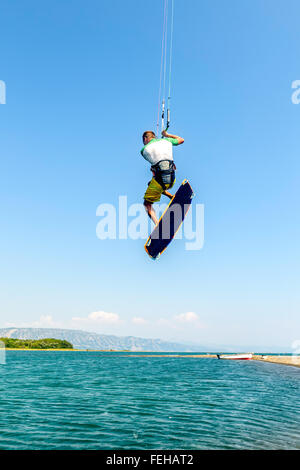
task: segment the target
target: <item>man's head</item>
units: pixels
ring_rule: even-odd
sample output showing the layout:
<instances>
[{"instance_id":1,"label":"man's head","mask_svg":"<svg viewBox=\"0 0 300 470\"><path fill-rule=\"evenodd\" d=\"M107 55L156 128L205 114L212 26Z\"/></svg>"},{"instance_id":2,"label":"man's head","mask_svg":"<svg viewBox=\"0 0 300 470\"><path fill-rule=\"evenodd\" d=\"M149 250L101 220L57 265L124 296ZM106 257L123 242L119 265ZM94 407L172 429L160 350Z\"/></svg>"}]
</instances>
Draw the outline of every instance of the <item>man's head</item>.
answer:
<instances>
[{"instance_id":1,"label":"man's head","mask_svg":"<svg viewBox=\"0 0 300 470\"><path fill-rule=\"evenodd\" d=\"M151 141L152 139L156 137L154 132L152 131L145 131L143 134L143 141L144 145L145 145Z\"/></svg>"}]
</instances>

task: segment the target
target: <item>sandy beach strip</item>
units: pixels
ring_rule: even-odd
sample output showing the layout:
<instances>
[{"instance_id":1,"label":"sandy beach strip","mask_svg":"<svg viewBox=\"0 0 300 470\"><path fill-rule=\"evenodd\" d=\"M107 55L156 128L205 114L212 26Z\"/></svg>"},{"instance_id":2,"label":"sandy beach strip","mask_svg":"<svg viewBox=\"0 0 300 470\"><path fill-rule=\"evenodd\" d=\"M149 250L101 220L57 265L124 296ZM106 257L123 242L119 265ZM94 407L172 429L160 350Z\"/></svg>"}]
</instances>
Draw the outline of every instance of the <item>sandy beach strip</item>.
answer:
<instances>
[{"instance_id":1,"label":"sandy beach strip","mask_svg":"<svg viewBox=\"0 0 300 470\"><path fill-rule=\"evenodd\" d=\"M258 360L258 361L274 363L279 364L288 365L298 367L300 367L300 356L296 355L289 356L285 356L265 355L254 355L252 360Z\"/></svg>"},{"instance_id":2,"label":"sandy beach strip","mask_svg":"<svg viewBox=\"0 0 300 470\"><path fill-rule=\"evenodd\" d=\"M36 349L22 348L3 348L3 350L10 351L47 351L70 352L90 352L113 353L122 353L123 357L176 357L207 358L217 358L217 354L179 354L181 353L176 354L172 354L164 353L154 354L150 352L144 352L139 354L131 353L130 351L122 350L110 350L76 349L42 349L34 348Z\"/></svg>"},{"instance_id":3,"label":"sandy beach strip","mask_svg":"<svg viewBox=\"0 0 300 470\"><path fill-rule=\"evenodd\" d=\"M170 357L179 358L177 357L186 358L217 358L216 354L168 354L160 353L162 354L144 354L140 353L142 354L128 354L127 357L152 357L150 358L159 357Z\"/></svg>"},{"instance_id":4,"label":"sandy beach strip","mask_svg":"<svg viewBox=\"0 0 300 470\"><path fill-rule=\"evenodd\" d=\"M292 355L294 356L287 356L265 355L257 355L253 354L252 360L255 360L263 362L268 362L276 364L288 365L298 367L300 367L300 356ZM151 358L155 357L159 358L160 357L172 357L176 358L180 357L185 358L217 358L217 354L162 354L152 354L147 353L143 354L139 354L137 355L131 354L127 356L134 357L151 357ZM239 360L233 360L239 362Z\"/></svg>"},{"instance_id":5,"label":"sandy beach strip","mask_svg":"<svg viewBox=\"0 0 300 470\"><path fill-rule=\"evenodd\" d=\"M130 351L106 350L78 349L38 349L6 348L5 351L46 351L69 352L90 352L113 353L122 353L123 357L137 357L158 358L162 358L166 357L171 358L217 358L217 355L212 353L202 354L183 354L158 353L154 354L150 352L142 352L138 354L131 353ZM300 367L300 355L280 356L269 354L259 355L253 354L252 360L277 364L287 365L291 366Z\"/></svg>"}]
</instances>

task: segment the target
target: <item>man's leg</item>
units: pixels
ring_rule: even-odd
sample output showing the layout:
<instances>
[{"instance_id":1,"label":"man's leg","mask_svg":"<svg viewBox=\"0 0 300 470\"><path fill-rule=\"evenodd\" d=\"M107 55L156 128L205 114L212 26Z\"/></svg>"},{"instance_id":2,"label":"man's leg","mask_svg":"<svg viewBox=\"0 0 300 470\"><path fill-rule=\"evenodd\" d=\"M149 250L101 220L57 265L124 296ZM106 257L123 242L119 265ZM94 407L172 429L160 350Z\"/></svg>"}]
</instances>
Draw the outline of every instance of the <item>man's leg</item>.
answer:
<instances>
[{"instance_id":1,"label":"man's leg","mask_svg":"<svg viewBox=\"0 0 300 470\"><path fill-rule=\"evenodd\" d=\"M170 189L174 186L176 180L175 177L175 173L172 178L173 180L171 184L167 184L166 187L166 189L161 193L163 194L169 198L170 199L171 199L175 196L173 195L167 190Z\"/></svg>"},{"instance_id":2,"label":"man's leg","mask_svg":"<svg viewBox=\"0 0 300 470\"><path fill-rule=\"evenodd\" d=\"M155 211L152 204L159 201L163 190L162 186L156 181L154 177L153 177L151 181L148 184L148 185L147 189L144 195L144 203L145 209L148 215L154 223L156 225L158 224L158 220Z\"/></svg>"},{"instance_id":3,"label":"man's leg","mask_svg":"<svg viewBox=\"0 0 300 470\"><path fill-rule=\"evenodd\" d=\"M166 190L161 194L163 194L171 199L172 199L174 195L173 195Z\"/></svg>"},{"instance_id":4,"label":"man's leg","mask_svg":"<svg viewBox=\"0 0 300 470\"><path fill-rule=\"evenodd\" d=\"M144 200L144 204L146 211L148 214L148 215L154 223L156 225L158 224L158 220L156 216L156 214L151 202Z\"/></svg>"}]
</instances>

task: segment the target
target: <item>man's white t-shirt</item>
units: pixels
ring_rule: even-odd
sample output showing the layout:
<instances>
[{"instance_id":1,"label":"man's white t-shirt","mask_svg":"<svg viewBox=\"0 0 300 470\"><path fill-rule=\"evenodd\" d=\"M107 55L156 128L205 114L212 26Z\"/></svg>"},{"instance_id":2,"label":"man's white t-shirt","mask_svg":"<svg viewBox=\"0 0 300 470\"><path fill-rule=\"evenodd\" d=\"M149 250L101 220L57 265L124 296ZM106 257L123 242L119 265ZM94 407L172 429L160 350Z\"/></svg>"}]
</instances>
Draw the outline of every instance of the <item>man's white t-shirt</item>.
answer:
<instances>
[{"instance_id":1,"label":"man's white t-shirt","mask_svg":"<svg viewBox=\"0 0 300 470\"><path fill-rule=\"evenodd\" d=\"M178 140L173 138L169 138L159 139L153 138L149 143L145 145L141 151L142 156L151 164L151 166L155 165L162 160L166 160L173 161L173 154L172 145L178 145Z\"/></svg>"}]
</instances>

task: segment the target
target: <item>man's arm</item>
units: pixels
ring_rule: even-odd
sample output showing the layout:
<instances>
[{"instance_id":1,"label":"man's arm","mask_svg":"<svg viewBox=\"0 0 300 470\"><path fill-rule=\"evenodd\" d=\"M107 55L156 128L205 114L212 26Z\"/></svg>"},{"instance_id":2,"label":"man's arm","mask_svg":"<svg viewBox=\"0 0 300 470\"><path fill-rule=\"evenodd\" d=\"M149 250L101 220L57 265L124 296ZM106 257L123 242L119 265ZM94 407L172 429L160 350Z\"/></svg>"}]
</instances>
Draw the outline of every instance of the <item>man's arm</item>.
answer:
<instances>
[{"instance_id":1,"label":"man's arm","mask_svg":"<svg viewBox=\"0 0 300 470\"><path fill-rule=\"evenodd\" d=\"M181 137L174 135L168 134L166 130L162 131L162 136L169 138L173 138L177 140L178 141L178 145L182 144L183 142L184 144L184 139Z\"/></svg>"}]
</instances>

